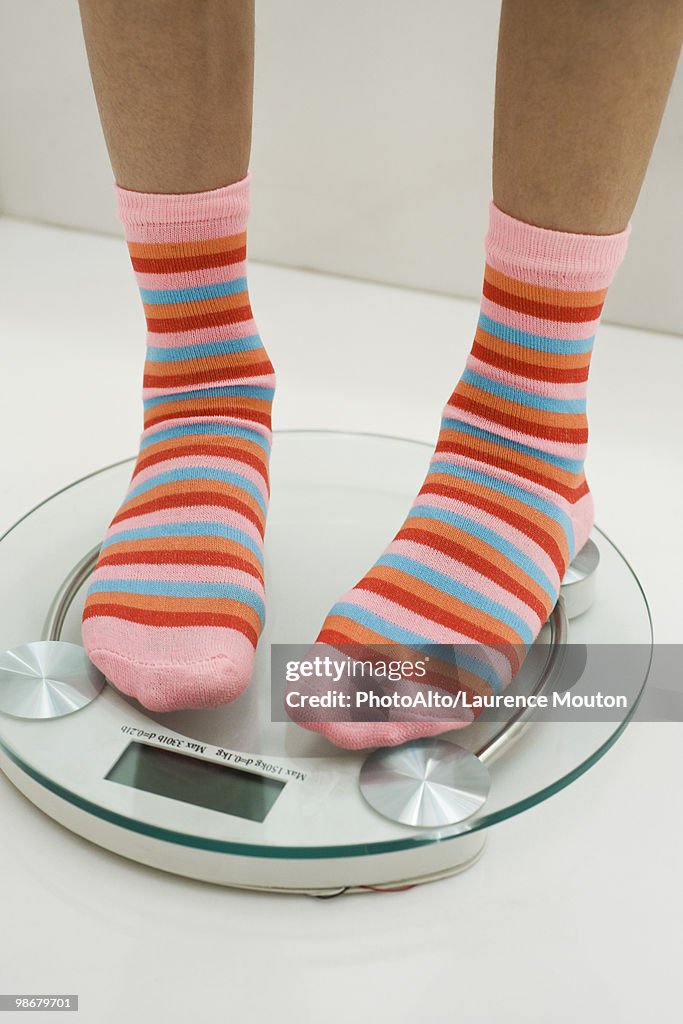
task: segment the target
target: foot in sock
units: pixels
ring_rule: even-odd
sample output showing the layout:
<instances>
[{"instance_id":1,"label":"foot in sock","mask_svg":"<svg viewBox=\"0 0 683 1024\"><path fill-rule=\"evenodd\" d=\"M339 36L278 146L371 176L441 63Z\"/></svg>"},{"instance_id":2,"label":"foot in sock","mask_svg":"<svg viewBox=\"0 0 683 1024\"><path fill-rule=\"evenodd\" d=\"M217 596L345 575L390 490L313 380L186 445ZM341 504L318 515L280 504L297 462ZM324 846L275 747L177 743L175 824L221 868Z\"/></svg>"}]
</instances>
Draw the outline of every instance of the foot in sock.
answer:
<instances>
[{"instance_id":1,"label":"foot in sock","mask_svg":"<svg viewBox=\"0 0 683 1024\"><path fill-rule=\"evenodd\" d=\"M116 687L154 710L220 705L235 698L250 681L256 644L264 622L263 540L269 492L268 471L274 374L252 316L246 280L246 226L249 202L249 177L231 186L196 195L149 195L117 189L118 204L147 319L147 349L143 383L144 429L128 492L106 535L88 591L82 626L83 643L90 657Z\"/></svg>"},{"instance_id":2,"label":"foot in sock","mask_svg":"<svg viewBox=\"0 0 683 1024\"><path fill-rule=\"evenodd\" d=\"M441 429L428 474L403 526L370 571L329 612L317 642L344 652L375 650L389 644L419 652L444 644L455 664L466 658L462 645L481 645L486 672L466 672L469 693L490 693L507 686L556 603L561 582L569 562L587 540L593 522L593 505L583 469L588 435L585 405L591 351L607 287L625 252L629 229L612 236L577 235L534 227L502 213L492 203L481 313L466 369L443 412ZM419 721L412 720L300 722L345 748L391 745L454 728L455 722ZM494 679L490 678L496 652L504 654Z\"/></svg>"}]
</instances>

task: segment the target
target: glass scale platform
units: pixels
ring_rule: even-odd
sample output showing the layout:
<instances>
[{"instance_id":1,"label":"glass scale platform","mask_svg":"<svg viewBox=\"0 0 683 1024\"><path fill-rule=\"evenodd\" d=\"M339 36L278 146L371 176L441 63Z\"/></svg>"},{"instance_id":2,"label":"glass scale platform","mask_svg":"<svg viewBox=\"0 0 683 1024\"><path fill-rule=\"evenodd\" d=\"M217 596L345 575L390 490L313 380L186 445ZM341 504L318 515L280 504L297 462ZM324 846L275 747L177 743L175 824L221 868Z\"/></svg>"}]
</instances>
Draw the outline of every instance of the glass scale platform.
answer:
<instances>
[{"instance_id":1,"label":"glass scale platform","mask_svg":"<svg viewBox=\"0 0 683 1024\"><path fill-rule=\"evenodd\" d=\"M652 652L652 627L647 603L633 570L603 532L593 531L600 560L589 609L583 611L570 586L586 577L579 558L569 570L563 596L509 692L539 692L539 688L569 686L578 694L586 683L565 652L581 649L590 660L594 645L630 644L634 652L625 677L600 680L602 693L630 693L629 709L599 721L536 721L527 713L512 713L507 723L481 716L476 723L429 740L373 753L341 750L297 724L271 721L270 644L306 644L314 639L329 607L367 570L401 524L426 471L432 446L398 438L317 431L276 433L272 461L272 495L266 542L268 617L249 690L224 708L161 714L149 711L96 679L80 710L62 716L22 717L0 711L0 768L31 801L64 825L93 842L152 867L220 884L327 896L349 891L396 889L452 874L478 859L489 827L550 797L590 768L614 743L632 715L647 678ZM44 640L80 646L80 619L88 577L98 545L125 492L134 462L128 459L75 482L31 511L0 540L0 652ZM466 775L465 808L444 825L397 807L386 778L409 775L422 792L425 770L460 761L475 772L484 764L486 780ZM0 657L0 708L7 667Z\"/></svg>"}]
</instances>

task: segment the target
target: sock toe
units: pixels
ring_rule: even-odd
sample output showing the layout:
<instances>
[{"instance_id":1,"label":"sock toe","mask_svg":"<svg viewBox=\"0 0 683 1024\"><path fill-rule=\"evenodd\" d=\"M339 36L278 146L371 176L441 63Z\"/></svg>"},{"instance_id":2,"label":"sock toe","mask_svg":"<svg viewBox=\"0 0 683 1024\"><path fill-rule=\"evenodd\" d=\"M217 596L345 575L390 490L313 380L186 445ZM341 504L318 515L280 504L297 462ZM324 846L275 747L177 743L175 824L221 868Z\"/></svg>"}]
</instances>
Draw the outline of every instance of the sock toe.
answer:
<instances>
[{"instance_id":1,"label":"sock toe","mask_svg":"<svg viewBox=\"0 0 683 1024\"><path fill-rule=\"evenodd\" d=\"M319 733L335 745L344 749L355 750L383 747L396 746L408 741L430 736L435 736L465 726L467 722L458 723L453 721L422 723L409 722L399 723L346 723L342 722L316 723L300 723L306 728Z\"/></svg>"},{"instance_id":2,"label":"sock toe","mask_svg":"<svg viewBox=\"0 0 683 1024\"><path fill-rule=\"evenodd\" d=\"M227 631L213 649L201 645L195 656L178 652L176 661L168 657L169 647L163 654L144 640L138 650L132 647L130 634L117 643L109 627L106 637L90 622L83 625L83 640L88 655L112 685L126 695L136 699L149 710L164 712L178 710L216 707L233 701L243 692L251 679L255 655L254 648L241 633Z\"/></svg>"}]
</instances>

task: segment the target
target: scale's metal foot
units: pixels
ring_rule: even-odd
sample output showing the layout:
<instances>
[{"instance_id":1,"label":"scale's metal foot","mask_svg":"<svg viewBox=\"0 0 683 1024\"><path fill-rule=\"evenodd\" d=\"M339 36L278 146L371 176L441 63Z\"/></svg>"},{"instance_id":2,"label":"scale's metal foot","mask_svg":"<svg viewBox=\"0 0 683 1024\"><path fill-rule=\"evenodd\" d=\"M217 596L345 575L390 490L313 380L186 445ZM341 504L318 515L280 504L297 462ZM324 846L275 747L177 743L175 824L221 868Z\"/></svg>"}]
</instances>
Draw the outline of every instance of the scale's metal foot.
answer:
<instances>
[{"instance_id":1,"label":"scale's metal foot","mask_svg":"<svg viewBox=\"0 0 683 1024\"><path fill-rule=\"evenodd\" d=\"M106 684L105 678L91 662L80 645L59 641L36 641L0 653L0 712L13 717L31 719L46 719L62 717L79 710L91 702L102 690Z\"/></svg>"},{"instance_id":2,"label":"scale's metal foot","mask_svg":"<svg viewBox=\"0 0 683 1024\"><path fill-rule=\"evenodd\" d=\"M424 828L436 828L459 823L474 814L486 801L490 786L489 772L478 757L461 747L437 738L430 737L391 748L381 748L370 754L361 768L359 784L362 795L371 806L386 818L410 826Z\"/></svg>"},{"instance_id":3,"label":"scale's metal foot","mask_svg":"<svg viewBox=\"0 0 683 1024\"><path fill-rule=\"evenodd\" d=\"M574 619L589 609L595 598L597 574L600 558L599 548L590 538L570 564L561 585L560 592L568 619Z\"/></svg>"}]
</instances>

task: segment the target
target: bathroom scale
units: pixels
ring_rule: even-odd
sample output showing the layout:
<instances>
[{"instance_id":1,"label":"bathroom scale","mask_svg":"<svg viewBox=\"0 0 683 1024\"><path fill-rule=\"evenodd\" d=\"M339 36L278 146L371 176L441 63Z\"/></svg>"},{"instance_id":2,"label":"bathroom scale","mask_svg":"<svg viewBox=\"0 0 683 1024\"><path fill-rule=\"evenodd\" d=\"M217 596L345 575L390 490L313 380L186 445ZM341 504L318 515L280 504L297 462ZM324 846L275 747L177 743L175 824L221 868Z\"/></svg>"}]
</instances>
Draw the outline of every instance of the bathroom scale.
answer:
<instances>
[{"instance_id":1,"label":"bathroom scale","mask_svg":"<svg viewBox=\"0 0 683 1024\"><path fill-rule=\"evenodd\" d=\"M155 713L119 693L88 660L81 645L80 622L87 584L103 536L126 491L135 460L125 460L83 478L42 502L0 538L0 721L0 766L8 779L39 809L90 842L153 868L215 884L326 897L343 893L399 890L459 872L477 861L491 827L555 794L587 770L612 746L631 718L647 678L652 654L652 626L647 602L635 574L616 546L598 528L567 571L558 603L507 694L535 695L570 692L579 697L596 679L585 667L604 645L629 645L629 657L618 673L605 672L599 687L606 696L629 694L627 707L584 719L541 719L528 706L480 717L468 726L387 749L347 751L271 712L271 645L311 643L332 604L362 576L402 523L427 470L433 447L410 440L373 435L317 431L276 432L271 463L272 493L266 540L268 616L251 685L234 703L215 709Z\"/></svg>"}]
</instances>

